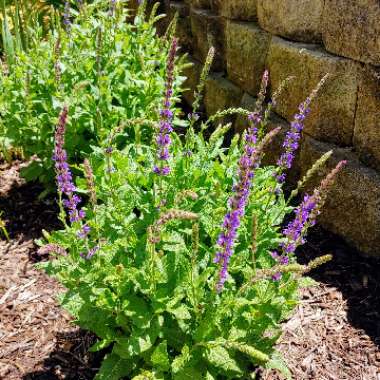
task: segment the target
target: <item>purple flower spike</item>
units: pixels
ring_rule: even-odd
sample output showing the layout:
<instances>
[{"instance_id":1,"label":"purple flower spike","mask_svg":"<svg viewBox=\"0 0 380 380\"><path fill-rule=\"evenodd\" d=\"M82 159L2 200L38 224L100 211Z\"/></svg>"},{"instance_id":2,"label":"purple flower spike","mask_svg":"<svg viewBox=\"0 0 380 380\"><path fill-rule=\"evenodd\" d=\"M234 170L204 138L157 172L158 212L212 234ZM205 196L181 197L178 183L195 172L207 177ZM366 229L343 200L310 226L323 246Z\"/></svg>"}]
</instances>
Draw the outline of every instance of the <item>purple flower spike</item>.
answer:
<instances>
[{"instance_id":1,"label":"purple flower spike","mask_svg":"<svg viewBox=\"0 0 380 380\"><path fill-rule=\"evenodd\" d=\"M285 242L281 245L282 251L281 257L277 252L272 252L271 255L280 265L289 265L289 259L295 252L298 246L305 243L305 236L308 228L315 225L318 216L325 200L327 192L334 182L336 176L346 163L346 161L340 161L337 165L322 181L319 187L315 189L312 195L305 194L302 202L296 209L294 218L283 231Z\"/></svg>"},{"instance_id":2,"label":"purple flower spike","mask_svg":"<svg viewBox=\"0 0 380 380\"><path fill-rule=\"evenodd\" d=\"M90 249L89 249L87 253L80 253L80 256L85 259L88 260L92 258L97 252L100 248L98 245Z\"/></svg>"},{"instance_id":3,"label":"purple flower spike","mask_svg":"<svg viewBox=\"0 0 380 380\"><path fill-rule=\"evenodd\" d=\"M238 172L239 176L237 184L233 188L234 194L228 201L229 210L224 219L222 226L222 231L219 236L217 243L219 247L213 262L220 265L219 278L216 289L219 293L223 288L224 284L228 277L228 267L230 259L233 253L233 247L237 236L237 232L241 222L241 218L244 216L246 204L249 197L252 180L254 176L254 170L259 164L258 150L256 146L257 140L257 126L261 121L259 114L253 114L249 116L250 125L245 136L245 141L244 152L239 161L239 167Z\"/></svg>"},{"instance_id":4,"label":"purple flower spike","mask_svg":"<svg viewBox=\"0 0 380 380\"><path fill-rule=\"evenodd\" d=\"M299 107L299 112L294 116L294 120L292 121L290 129L287 133L283 145L284 151L277 162L279 169L279 174L277 175L277 179L279 183L283 183L287 177L283 172L286 170L291 168L294 159L295 153L299 146L299 143L304 125L304 121L307 115L310 111L310 105L312 98L310 95Z\"/></svg>"},{"instance_id":5,"label":"purple flower spike","mask_svg":"<svg viewBox=\"0 0 380 380\"><path fill-rule=\"evenodd\" d=\"M165 97L163 103L163 107L160 111L160 119L158 133L156 137L157 155L158 163L154 166L153 171L156 175L166 176L170 174L170 167L166 166L170 156L169 148L171 143L170 133L173 131L172 122L174 114L171 110L171 98L173 94L174 72L174 67L175 59L178 43L176 38L174 38L169 52L166 69L166 74Z\"/></svg>"},{"instance_id":6,"label":"purple flower spike","mask_svg":"<svg viewBox=\"0 0 380 380\"><path fill-rule=\"evenodd\" d=\"M82 239L85 239L91 231L90 225L89 227L86 223L82 228L77 234L78 237Z\"/></svg>"},{"instance_id":7,"label":"purple flower spike","mask_svg":"<svg viewBox=\"0 0 380 380\"><path fill-rule=\"evenodd\" d=\"M72 175L67 160L67 152L64 150L66 123L67 125L68 109L66 105L61 112L55 134L55 145L53 157L55 164L56 175L59 192L67 197L63 201L64 208L65 206L68 211L69 217L71 223L81 221L85 216L85 212L82 210L78 210L78 205L81 201L80 197L74 193L76 189L72 179Z\"/></svg>"},{"instance_id":8,"label":"purple flower spike","mask_svg":"<svg viewBox=\"0 0 380 380\"><path fill-rule=\"evenodd\" d=\"M64 5L63 22L65 26L67 32L69 33L71 29L71 22L70 18L71 16L71 12L70 5L68 0L66 0Z\"/></svg>"}]
</instances>

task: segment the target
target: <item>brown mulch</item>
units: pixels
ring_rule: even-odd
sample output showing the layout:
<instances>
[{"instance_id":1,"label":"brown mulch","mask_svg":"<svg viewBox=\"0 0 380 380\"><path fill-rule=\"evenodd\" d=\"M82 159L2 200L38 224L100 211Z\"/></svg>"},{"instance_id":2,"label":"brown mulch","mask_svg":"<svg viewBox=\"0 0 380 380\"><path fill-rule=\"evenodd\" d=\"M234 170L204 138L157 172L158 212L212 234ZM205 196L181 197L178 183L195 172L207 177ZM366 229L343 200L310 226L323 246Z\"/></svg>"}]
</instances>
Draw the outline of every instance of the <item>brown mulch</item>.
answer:
<instances>
[{"instance_id":1,"label":"brown mulch","mask_svg":"<svg viewBox=\"0 0 380 380\"><path fill-rule=\"evenodd\" d=\"M10 242L0 241L0 380L54 380L63 379L76 380L93 378L100 361L100 355L88 354L88 347L96 340L91 334L83 331L71 323L71 319L57 304L56 297L62 289L56 282L34 268L37 257L34 239L40 238L42 229L52 230L58 227L55 202L51 198L37 200L42 188L34 184L25 185L18 175L22 163L17 162L12 165L0 164L0 210L3 210L11 238ZM284 335L279 346L290 368L295 380L380 380L380 262L361 257L336 237L318 228L310 237L310 241L300 254L300 261L307 261L324 253L334 253L334 261L310 274L321 284L303 291L303 299L293 316L284 326ZM273 372L264 371L261 375L262 380L279 380L284 378Z\"/></svg>"}]
</instances>

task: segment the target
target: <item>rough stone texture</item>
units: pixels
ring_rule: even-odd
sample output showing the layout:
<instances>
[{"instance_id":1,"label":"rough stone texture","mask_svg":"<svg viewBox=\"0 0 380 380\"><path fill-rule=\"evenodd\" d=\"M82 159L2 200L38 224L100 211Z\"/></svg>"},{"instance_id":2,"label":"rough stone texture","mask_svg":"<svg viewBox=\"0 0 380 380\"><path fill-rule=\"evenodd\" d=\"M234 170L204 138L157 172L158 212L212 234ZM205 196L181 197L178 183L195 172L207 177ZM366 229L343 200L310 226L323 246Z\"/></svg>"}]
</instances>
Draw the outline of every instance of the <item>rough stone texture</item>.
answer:
<instances>
[{"instance_id":1,"label":"rough stone texture","mask_svg":"<svg viewBox=\"0 0 380 380\"><path fill-rule=\"evenodd\" d=\"M298 106L311 92L326 73L331 74L312 105L312 110L305 123L305 131L319 140L336 143L345 147L352 144L358 83L358 64L350 60L334 56L316 46L290 42L277 37L273 37L268 56L268 65L271 77L272 88L276 90L284 79L294 75L296 79L291 82L282 93L277 102L276 111L290 122Z\"/></svg>"},{"instance_id":2,"label":"rough stone texture","mask_svg":"<svg viewBox=\"0 0 380 380\"><path fill-rule=\"evenodd\" d=\"M257 0L223 0L220 7L220 12L223 17L230 19L248 21L257 20Z\"/></svg>"},{"instance_id":3,"label":"rough stone texture","mask_svg":"<svg viewBox=\"0 0 380 380\"><path fill-rule=\"evenodd\" d=\"M186 102L190 105L194 102L194 91L199 82L200 77L203 66L201 63L193 58L189 58L189 60L192 65L185 69L183 75L187 77L187 78L184 84L184 88L189 89L183 93L184 98Z\"/></svg>"},{"instance_id":4,"label":"rough stone texture","mask_svg":"<svg viewBox=\"0 0 380 380\"><path fill-rule=\"evenodd\" d=\"M178 14L178 20L176 26L176 35L179 39L180 45L183 51L184 52L189 51L187 52L192 52L193 46L193 39L192 35L191 28L190 18L188 17L190 13L190 9L189 5L183 2L177 2L171 2L168 8L168 18L167 25L174 18L175 14Z\"/></svg>"},{"instance_id":5,"label":"rough stone texture","mask_svg":"<svg viewBox=\"0 0 380 380\"><path fill-rule=\"evenodd\" d=\"M354 135L354 146L357 151L362 162L371 167L376 168L380 168L380 68L376 69L375 68L367 67L364 73L362 82L359 87L358 102L356 116Z\"/></svg>"},{"instance_id":6,"label":"rough stone texture","mask_svg":"<svg viewBox=\"0 0 380 380\"><path fill-rule=\"evenodd\" d=\"M265 62L270 43L271 38L270 34L260 29L255 23L228 21L226 25L226 53L227 71L229 79L238 85L243 89L252 95L256 95L260 88L261 77L265 69Z\"/></svg>"},{"instance_id":7,"label":"rough stone texture","mask_svg":"<svg viewBox=\"0 0 380 380\"><path fill-rule=\"evenodd\" d=\"M320 42L322 39L322 17L324 0L257 0L257 9L258 21L262 28L273 34L282 36L296 41L309 42Z\"/></svg>"},{"instance_id":8,"label":"rough stone texture","mask_svg":"<svg viewBox=\"0 0 380 380\"><path fill-rule=\"evenodd\" d=\"M172 2L169 4L170 14L172 16L176 15L174 14L178 12L178 16L182 18L187 17L189 16L190 10L190 6L186 2L174 1L176 2Z\"/></svg>"},{"instance_id":9,"label":"rough stone texture","mask_svg":"<svg viewBox=\"0 0 380 380\"><path fill-rule=\"evenodd\" d=\"M254 111L256 102L256 98L253 97L247 93L244 93L242 98L241 100L240 107L245 109L249 111ZM242 115L238 115L236 118L234 125L234 131L237 133L242 134L247 127L247 119L246 117Z\"/></svg>"},{"instance_id":10,"label":"rough stone texture","mask_svg":"<svg viewBox=\"0 0 380 380\"><path fill-rule=\"evenodd\" d=\"M329 150L334 149L334 155L329 164L329 169L336 165L339 160L347 159L348 163L338 176L333 188L329 191L328 198L319 220L325 227L342 236L350 243L369 256L380 256L380 175L375 171L360 164L356 157L347 149L340 149L333 145L319 142L311 138L305 138L302 145L300 159L303 175L322 154ZM308 185L308 190L317 185L317 180ZM326 174L328 170L322 170L320 178Z\"/></svg>"},{"instance_id":11,"label":"rough stone texture","mask_svg":"<svg viewBox=\"0 0 380 380\"><path fill-rule=\"evenodd\" d=\"M194 56L203 63L211 46L215 46L216 52L214 62L212 68L216 71L221 71L225 68L224 47L224 41L225 23L222 17L207 10L202 10L192 9L190 17L191 19L191 29L194 39Z\"/></svg>"},{"instance_id":12,"label":"rough stone texture","mask_svg":"<svg viewBox=\"0 0 380 380\"><path fill-rule=\"evenodd\" d=\"M379 0L326 0L325 4L323 20L323 40L327 50L340 55L376 65L380 65L380 4Z\"/></svg>"},{"instance_id":13,"label":"rough stone texture","mask_svg":"<svg viewBox=\"0 0 380 380\"><path fill-rule=\"evenodd\" d=\"M224 0L187 0L187 1L191 6L194 9L200 9L209 10L215 13L219 13L222 4Z\"/></svg>"},{"instance_id":14,"label":"rough stone texture","mask_svg":"<svg viewBox=\"0 0 380 380\"><path fill-rule=\"evenodd\" d=\"M213 74L207 79L205 89L205 96L204 100L206 112L208 116L212 116L217 112L232 107L236 107L240 104L243 93L240 88L236 86L232 83L218 74ZM227 118L229 119L219 120L224 123L229 121L233 122L233 118Z\"/></svg>"}]
</instances>

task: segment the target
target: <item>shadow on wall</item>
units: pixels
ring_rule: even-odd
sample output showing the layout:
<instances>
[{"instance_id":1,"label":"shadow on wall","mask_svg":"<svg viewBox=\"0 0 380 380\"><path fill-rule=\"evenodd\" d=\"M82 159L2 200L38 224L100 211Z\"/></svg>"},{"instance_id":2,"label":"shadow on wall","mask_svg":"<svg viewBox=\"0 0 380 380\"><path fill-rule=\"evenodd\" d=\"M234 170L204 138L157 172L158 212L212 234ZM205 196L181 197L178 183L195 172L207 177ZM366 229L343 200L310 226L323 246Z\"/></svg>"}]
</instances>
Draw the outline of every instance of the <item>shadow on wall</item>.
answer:
<instances>
[{"instance_id":1,"label":"shadow on wall","mask_svg":"<svg viewBox=\"0 0 380 380\"><path fill-rule=\"evenodd\" d=\"M308 243L299 250L298 257L299 262L304 264L315 258L324 254L331 253L333 256L333 260L310 273L310 276L316 280L338 289L342 294L347 303L347 317L350 324L356 328L364 331L379 348L380 345L380 260L363 257L356 251L345 244L341 238L326 231L320 227L316 227L310 235L308 239Z\"/></svg>"}]
</instances>

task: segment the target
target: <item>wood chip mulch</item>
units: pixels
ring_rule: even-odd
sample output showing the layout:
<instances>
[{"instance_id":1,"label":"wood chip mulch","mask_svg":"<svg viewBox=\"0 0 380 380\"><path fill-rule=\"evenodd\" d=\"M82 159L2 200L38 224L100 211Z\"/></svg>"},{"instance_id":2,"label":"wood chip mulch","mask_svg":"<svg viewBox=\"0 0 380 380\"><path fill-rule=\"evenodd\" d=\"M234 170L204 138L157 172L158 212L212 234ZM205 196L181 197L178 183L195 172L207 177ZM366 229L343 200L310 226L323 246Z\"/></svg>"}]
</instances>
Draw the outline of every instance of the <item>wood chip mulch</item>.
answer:
<instances>
[{"instance_id":1,"label":"wood chip mulch","mask_svg":"<svg viewBox=\"0 0 380 380\"><path fill-rule=\"evenodd\" d=\"M58 227L55 202L51 199L37 200L42 189L36 184L26 184L20 179L19 171L23 164L16 162L12 165L0 163L0 208L4 213L11 239L10 242L0 241L0 380L78 380L93 379L101 359L101 355L88 354L88 348L95 340L94 335L81 330L72 323L70 316L59 307L56 297L62 289L56 282L34 267L37 257L34 239L40 238L42 229L52 230ZM361 257L336 237L318 229L310 236L310 240L300 253L300 261L305 262L324 253L333 253L335 260L310 274L321 284L303 291L301 303L292 317L284 326L284 334L279 345L295 380L380 380L380 262ZM282 376L272 371L264 371L260 376L262 380L283 380Z\"/></svg>"}]
</instances>

